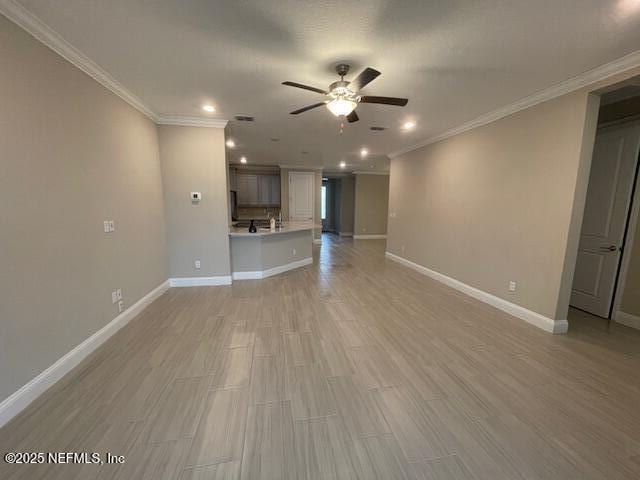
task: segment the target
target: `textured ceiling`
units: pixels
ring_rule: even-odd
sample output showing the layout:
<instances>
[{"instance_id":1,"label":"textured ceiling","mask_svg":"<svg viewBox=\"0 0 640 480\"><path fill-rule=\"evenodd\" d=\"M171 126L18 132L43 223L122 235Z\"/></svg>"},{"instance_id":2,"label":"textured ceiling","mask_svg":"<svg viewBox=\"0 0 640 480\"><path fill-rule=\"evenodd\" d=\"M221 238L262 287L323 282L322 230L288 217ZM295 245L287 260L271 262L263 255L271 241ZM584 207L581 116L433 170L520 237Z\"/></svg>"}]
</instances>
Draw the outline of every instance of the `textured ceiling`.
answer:
<instances>
[{"instance_id":1,"label":"textured ceiling","mask_svg":"<svg viewBox=\"0 0 640 480\"><path fill-rule=\"evenodd\" d=\"M255 124L230 122L230 133L237 144L231 159L246 155L251 163L320 165L334 169L342 159L353 169L388 169L387 154L430 137L555 84L637 50L640 46L640 0L489 0L475 1L379 0L375 1L299 0L112 0L108 2L97 0L19 0L23 6L114 77L154 111L164 115L204 116L200 107L205 101L216 105L215 118L231 119L236 113L256 116ZM361 104L357 111L362 121L348 126L340 136L338 120L323 107L295 117L287 112L320 100L318 94L279 85L285 79L325 88L337 78L332 65L345 60L353 65L351 77L367 65L383 73L362 92L369 95L406 96L411 100L406 108ZM409 118L419 125L413 132L402 131L400 125ZM357 153L365 145L372 154L364 161ZM388 127L385 132L373 133L369 126Z\"/></svg>"}]
</instances>

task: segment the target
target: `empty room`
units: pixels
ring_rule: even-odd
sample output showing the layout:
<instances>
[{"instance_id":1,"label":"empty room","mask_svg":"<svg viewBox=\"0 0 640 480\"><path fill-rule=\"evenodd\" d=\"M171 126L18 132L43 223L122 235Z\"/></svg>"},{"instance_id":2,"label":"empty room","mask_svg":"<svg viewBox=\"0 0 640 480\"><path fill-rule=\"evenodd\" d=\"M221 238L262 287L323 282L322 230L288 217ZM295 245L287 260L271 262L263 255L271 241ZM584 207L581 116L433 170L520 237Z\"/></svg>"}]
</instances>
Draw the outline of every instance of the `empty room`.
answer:
<instances>
[{"instance_id":1,"label":"empty room","mask_svg":"<svg viewBox=\"0 0 640 480\"><path fill-rule=\"evenodd\" d=\"M640 0L486 1L384 0L157 0L0 0L0 479L5 480L282 480L348 479L381 480L589 480L640 479Z\"/></svg>"}]
</instances>

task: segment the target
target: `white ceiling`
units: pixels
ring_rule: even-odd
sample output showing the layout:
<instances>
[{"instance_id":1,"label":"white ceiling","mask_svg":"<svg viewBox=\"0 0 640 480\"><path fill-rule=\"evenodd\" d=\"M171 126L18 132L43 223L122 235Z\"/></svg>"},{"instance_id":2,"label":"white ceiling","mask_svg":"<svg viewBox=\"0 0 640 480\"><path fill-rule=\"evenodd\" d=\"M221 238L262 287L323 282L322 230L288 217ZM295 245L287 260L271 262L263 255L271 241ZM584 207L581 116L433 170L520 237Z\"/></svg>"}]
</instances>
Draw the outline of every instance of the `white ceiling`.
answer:
<instances>
[{"instance_id":1,"label":"white ceiling","mask_svg":"<svg viewBox=\"0 0 640 480\"><path fill-rule=\"evenodd\" d=\"M206 116L200 106L209 101L218 109L213 118L230 119L237 113L256 116L256 123L229 122L230 134L238 145L232 158L246 155L251 163L316 165L334 169L342 159L353 169L388 170L388 153L400 150L577 75L635 51L640 47L640 0L487 0L477 1L377 0L373 1L343 0L110 0L19 0L20 4L110 74L153 111L161 115ZM321 100L318 94L280 85L285 79L325 88L338 78L332 70L334 63L346 60L354 66L348 80L368 65L382 71L382 75L363 90L364 95L407 96L410 102L405 108L360 104L357 111L362 121L347 126L343 135L338 135L339 123L324 107L294 117L287 112ZM417 121L418 127L410 133L399 128L408 119ZM372 153L364 161L357 153L363 145ZM389 128L377 134L368 129L373 125Z\"/></svg>"}]
</instances>

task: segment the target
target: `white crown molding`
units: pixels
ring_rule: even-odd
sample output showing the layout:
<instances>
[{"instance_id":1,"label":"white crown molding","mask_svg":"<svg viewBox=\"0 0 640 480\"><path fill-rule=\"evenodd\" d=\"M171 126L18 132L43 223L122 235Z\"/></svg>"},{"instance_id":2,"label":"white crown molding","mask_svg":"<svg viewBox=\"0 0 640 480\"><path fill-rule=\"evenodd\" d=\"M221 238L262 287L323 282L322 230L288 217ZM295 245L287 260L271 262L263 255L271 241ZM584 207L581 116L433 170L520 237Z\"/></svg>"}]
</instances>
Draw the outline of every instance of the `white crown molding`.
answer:
<instances>
[{"instance_id":1,"label":"white crown molding","mask_svg":"<svg viewBox=\"0 0 640 480\"><path fill-rule=\"evenodd\" d=\"M63 37L25 8L14 0L0 0L0 13L19 26L35 38L91 77L99 83L156 123L166 125L194 126L218 128L225 128L228 120L202 117L195 117L157 114L138 97L121 84L112 76L87 56L68 42Z\"/></svg>"},{"instance_id":2,"label":"white crown molding","mask_svg":"<svg viewBox=\"0 0 640 480\"><path fill-rule=\"evenodd\" d=\"M107 72L68 42L60 35L21 5L14 0L0 0L0 12L45 45L54 51L125 101L155 122L157 117L153 110L144 104L141 99L128 90Z\"/></svg>"},{"instance_id":3,"label":"white crown molding","mask_svg":"<svg viewBox=\"0 0 640 480\"><path fill-rule=\"evenodd\" d=\"M355 175L382 175L389 176L390 172L374 171L353 171L352 173Z\"/></svg>"},{"instance_id":4,"label":"white crown molding","mask_svg":"<svg viewBox=\"0 0 640 480\"><path fill-rule=\"evenodd\" d=\"M305 165L289 164L279 164L278 166L282 169L300 170L315 171L321 171L325 168L321 166L309 166Z\"/></svg>"},{"instance_id":5,"label":"white crown molding","mask_svg":"<svg viewBox=\"0 0 640 480\"><path fill-rule=\"evenodd\" d=\"M169 282L165 281L129 307L110 322L63 356L45 370L0 403L0 428L23 410L50 387L76 366L91 353L127 324L169 288Z\"/></svg>"},{"instance_id":6,"label":"white crown molding","mask_svg":"<svg viewBox=\"0 0 640 480\"><path fill-rule=\"evenodd\" d=\"M513 316L521 319L531 324L548 332L558 334L568 332L568 320L556 320L552 319L496 296L488 293L428 268L386 251L385 253L386 257L407 267L476 299L488 304Z\"/></svg>"},{"instance_id":7,"label":"white crown molding","mask_svg":"<svg viewBox=\"0 0 640 480\"><path fill-rule=\"evenodd\" d=\"M618 59L590 70L533 94L510 104L478 117L477 118L405 148L389 153L388 156L392 159L400 155L454 136L475 128L486 125L505 117L536 105L598 82L612 76L640 66L640 49Z\"/></svg>"},{"instance_id":8,"label":"white crown molding","mask_svg":"<svg viewBox=\"0 0 640 480\"><path fill-rule=\"evenodd\" d=\"M157 124L163 125L186 126L217 128L225 128L228 122L226 119L219 119L199 117L177 116L173 116L161 115L155 119Z\"/></svg>"}]
</instances>

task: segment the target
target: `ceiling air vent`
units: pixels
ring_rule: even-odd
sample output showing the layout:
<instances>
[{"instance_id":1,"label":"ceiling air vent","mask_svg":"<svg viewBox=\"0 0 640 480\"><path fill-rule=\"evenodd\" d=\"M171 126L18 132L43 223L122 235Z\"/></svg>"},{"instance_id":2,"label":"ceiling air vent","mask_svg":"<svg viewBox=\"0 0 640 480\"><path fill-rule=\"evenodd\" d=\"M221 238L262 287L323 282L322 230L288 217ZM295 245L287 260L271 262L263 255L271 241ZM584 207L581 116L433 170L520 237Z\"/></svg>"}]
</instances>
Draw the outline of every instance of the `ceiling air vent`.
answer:
<instances>
[{"instance_id":1,"label":"ceiling air vent","mask_svg":"<svg viewBox=\"0 0 640 480\"><path fill-rule=\"evenodd\" d=\"M371 125L370 130L375 131L382 131L386 130L386 127L372 126Z\"/></svg>"},{"instance_id":2,"label":"ceiling air vent","mask_svg":"<svg viewBox=\"0 0 640 480\"><path fill-rule=\"evenodd\" d=\"M249 122L253 122L255 121L255 117L251 116L243 115L235 115L234 118L238 121Z\"/></svg>"}]
</instances>

